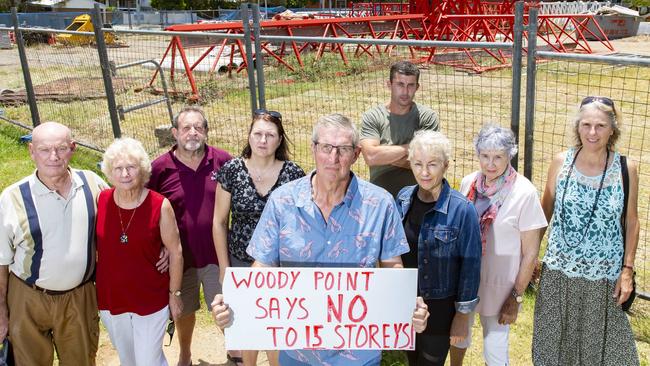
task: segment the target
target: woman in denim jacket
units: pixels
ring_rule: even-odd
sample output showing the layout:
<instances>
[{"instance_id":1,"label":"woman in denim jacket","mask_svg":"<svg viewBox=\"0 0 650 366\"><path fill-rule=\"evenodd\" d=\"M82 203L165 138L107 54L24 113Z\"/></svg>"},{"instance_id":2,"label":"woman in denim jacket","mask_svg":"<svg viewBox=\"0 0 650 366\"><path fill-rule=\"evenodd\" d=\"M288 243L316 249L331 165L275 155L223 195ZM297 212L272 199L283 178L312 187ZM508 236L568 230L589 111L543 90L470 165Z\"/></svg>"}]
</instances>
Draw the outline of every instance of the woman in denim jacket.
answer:
<instances>
[{"instance_id":1,"label":"woman in denim jacket","mask_svg":"<svg viewBox=\"0 0 650 366\"><path fill-rule=\"evenodd\" d=\"M480 166L480 170L465 177L459 190L473 202L480 216L482 248L481 271L479 294L481 301L475 311L479 314L483 330L483 354L486 365L509 365L508 340L510 325L515 322L523 298L523 294L531 278L538 254L542 230L547 224L537 191L530 181L518 173L509 163L517 151L514 134L511 130L500 126L488 124L481 129L474 143ZM461 365L466 348L470 346L471 334L471 325L475 319L473 313L470 320L470 327L468 339L451 348L451 366Z\"/></svg>"},{"instance_id":2,"label":"woman in denim jacket","mask_svg":"<svg viewBox=\"0 0 650 366\"><path fill-rule=\"evenodd\" d=\"M404 187L398 194L397 203L411 251L401 256L405 268L418 268L418 296L422 296L429 308L430 313L437 316L430 318L425 332L416 335L416 350L407 352L410 365L444 365L450 344L459 343L468 333L468 314L473 311L479 300L477 295L480 272L481 243L478 216L472 204L462 195L450 187L444 176L449 164L450 150L449 140L441 133L430 131L417 132L409 146L408 159L418 185Z\"/></svg>"}]
</instances>

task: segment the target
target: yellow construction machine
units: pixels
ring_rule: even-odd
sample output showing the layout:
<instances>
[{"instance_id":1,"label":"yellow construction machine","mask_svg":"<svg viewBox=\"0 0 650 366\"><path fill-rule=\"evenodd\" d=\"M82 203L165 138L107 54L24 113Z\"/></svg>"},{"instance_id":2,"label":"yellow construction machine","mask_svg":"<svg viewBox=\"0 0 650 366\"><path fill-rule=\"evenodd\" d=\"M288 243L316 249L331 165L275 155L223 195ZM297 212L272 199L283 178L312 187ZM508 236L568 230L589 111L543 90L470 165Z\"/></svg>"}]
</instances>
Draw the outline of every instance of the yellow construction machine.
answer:
<instances>
[{"instance_id":1,"label":"yellow construction machine","mask_svg":"<svg viewBox=\"0 0 650 366\"><path fill-rule=\"evenodd\" d=\"M56 38L57 42L66 45L86 45L95 43L95 37L90 35L68 33L63 34L57 34ZM87 14L83 14L76 17L70 25L66 29L66 31L75 32L94 32L91 16ZM107 45L112 45L116 43L116 39L114 34L109 32L104 32L104 38Z\"/></svg>"}]
</instances>

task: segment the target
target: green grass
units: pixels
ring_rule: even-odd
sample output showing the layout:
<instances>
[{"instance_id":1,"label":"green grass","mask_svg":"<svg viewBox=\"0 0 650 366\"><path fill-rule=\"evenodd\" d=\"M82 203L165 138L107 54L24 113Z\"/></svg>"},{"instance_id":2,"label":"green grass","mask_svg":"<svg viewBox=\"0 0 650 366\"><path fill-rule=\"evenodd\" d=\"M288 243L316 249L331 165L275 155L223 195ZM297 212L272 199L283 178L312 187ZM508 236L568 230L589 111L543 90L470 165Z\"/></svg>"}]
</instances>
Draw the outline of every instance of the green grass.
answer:
<instances>
[{"instance_id":1,"label":"green grass","mask_svg":"<svg viewBox=\"0 0 650 366\"><path fill-rule=\"evenodd\" d=\"M636 265L640 268L649 268L646 239L649 207L646 165L648 159L646 129L648 112L647 107L650 68L634 67L610 67L574 62L539 63L537 72L535 140L533 182L541 191L552 155L564 149L569 140L565 135L579 97L586 95L612 95L624 112L623 135L619 145L623 152L641 164L641 181L639 207L642 230ZM277 110L283 114L285 127L294 144L292 148L294 158L306 171L313 167L309 146L311 127L316 118L325 113L342 112L358 123L362 113L372 105L386 101L389 96L385 87L388 64L395 58L405 58L405 51L383 59L352 59L349 67L343 66L338 55L327 54L316 64L312 57L304 57L306 68L292 73L270 64L264 66L267 108ZM453 143L453 160L446 177L457 186L462 177L477 167L471 141L482 123L489 120L509 126L511 71L505 69L478 75L459 72L447 67L423 64L417 101L430 106L439 113L443 130ZM246 73L209 79L206 75L197 78L198 87L211 96L201 101L210 122L209 143L237 154L241 149L250 120L249 97ZM66 103L44 102L38 104L43 116L70 124L78 137L105 147L112 139L105 101L95 100ZM0 188L31 172L33 168L25 148L14 141L20 132L7 139L3 129L0 133L1 165ZM158 147L152 142L152 126L164 123L164 108L155 107L131 113L121 123L123 134L143 140L152 157L167 149ZM512 365L529 365L533 298L529 298L511 334ZM637 300L631 322L636 336L642 364L649 365L650 353L650 301ZM473 348L468 352L468 365L481 365L480 325L476 325ZM6 117L21 121L29 121L29 109L25 106L16 107L6 106ZM20 68L0 71L0 79L11 84L20 84ZM117 94L118 101L130 106L142 95L130 91ZM34 80L49 80L52 73L47 68L35 67ZM388 365L400 365L403 361L400 354L392 353L385 358ZM62 76L82 72L81 68L56 68L56 74ZM367 178L367 168L361 158L352 170ZM649 283L649 272L640 270L638 283ZM72 166L83 167L83 163L77 161L83 154L81 149L75 156ZM184 102L175 99L173 109L177 111ZM188 90L187 84L178 80L179 90ZM132 37L153 42L157 37ZM116 57L128 50L114 49ZM520 131L522 141L524 130L522 117ZM206 312L205 323L208 327L211 322ZM522 95L521 116L525 112ZM87 164L92 168L98 158ZM11 143L9 151L4 141ZM25 152L22 156L13 150ZM520 159L520 172L524 163Z\"/></svg>"},{"instance_id":2,"label":"green grass","mask_svg":"<svg viewBox=\"0 0 650 366\"><path fill-rule=\"evenodd\" d=\"M27 144L19 142L20 137L29 133L30 131L14 127L3 122L0 122L0 190L1 190L25 176L33 173L35 167L30 157ZM72 159L70 165L75 168L92 170L100 174L97 164L101 159L101 155L95 151L79 147Z\"/></svg>"},{"instance_id":3,"label":"green grass","mask_svg":"<svg viewBox=\"0 0 650 366\"><path fill-rule=\"evenodd\" d=\"M34 168L29 156L27 145L21 143L17 140L28 131L0 122L0 189L4 189L8 185L33 172ZM533 323L533 313L535 294L529 291L516 323L512 328L510 342L510 348L511 363L515 365L531 365L531 347ZM630 320L637 342L637 346L642 365L649 366L650 352L650 302L638 299L633 306L633 311ZM95 151L80 147L75 154L70 165L76 168L93 170L98 172L97 162L101 160L100 154ZM467 354L466 365L482 365L482 353L481 329L478 321L476 320L473 331L473 344ZM402 352L396 351L384 352L382 366L395 366L406 365L405 356ZM214 326L209 312L202 310L197 313L197 328L200 329Z\"/></svg>"}]
</instances>

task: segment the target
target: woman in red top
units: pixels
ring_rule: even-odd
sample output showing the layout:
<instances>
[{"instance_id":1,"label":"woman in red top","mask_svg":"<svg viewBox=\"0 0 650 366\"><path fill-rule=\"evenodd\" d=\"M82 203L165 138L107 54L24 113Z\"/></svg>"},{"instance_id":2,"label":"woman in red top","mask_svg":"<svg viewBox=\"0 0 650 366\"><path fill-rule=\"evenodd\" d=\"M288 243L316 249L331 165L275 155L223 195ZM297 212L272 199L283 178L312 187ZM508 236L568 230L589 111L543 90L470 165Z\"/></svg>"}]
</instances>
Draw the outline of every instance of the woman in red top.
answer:
<instances>
[{"instance_id":1,"label":"woman in red top","mask_svg":"<svg viewBox=\"0 0 650 366\"><path fill-rule=\"evenodd\" d=\"M170 314L175 319L180 315L182 308L180 294L183 260L178 230L173 210L169 201L161 195L144 187L149 178L151 167L149 158L140 142L130 138L117 139L105 152L102 170L114 188L102 192L98 198L96 234L98 255L96 281L100 316L118 353L121 365L150 366L167 365L162 346L166 323ZM169 252L169 273L160 273L156 266L163 245Z\"/></svg>"}]
</instances>

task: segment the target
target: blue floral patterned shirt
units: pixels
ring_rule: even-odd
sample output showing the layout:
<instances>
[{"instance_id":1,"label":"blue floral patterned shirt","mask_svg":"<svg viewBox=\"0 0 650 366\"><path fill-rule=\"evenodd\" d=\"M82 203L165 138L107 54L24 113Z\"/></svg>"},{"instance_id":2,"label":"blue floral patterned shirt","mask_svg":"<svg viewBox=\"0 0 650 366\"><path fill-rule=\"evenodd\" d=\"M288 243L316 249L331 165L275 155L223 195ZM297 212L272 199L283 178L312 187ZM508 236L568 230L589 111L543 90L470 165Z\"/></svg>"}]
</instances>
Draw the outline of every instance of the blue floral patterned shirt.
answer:
<instances>
[{"instance_id":1,"label":"blue floral patterned shirt","mask_svg":"<svg viewBox=\"0 0 650 366\"><path fill-rule=\"evenodd\" d=\"M370 183L357 178L353 173L346 193L342 202L334 207L326 222L320 210L312 199L311 179L313 173L284 185L271 194L246 252L259 262L267 265L291 267L375 267L380 261L392 258L408 252L409 248L394 200L388 192ZM294 350L286 351L286 355L298 361L312 365L365 365L379 364L381 357L380 350Z\"/></svg>"}]
</instances>

